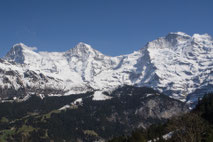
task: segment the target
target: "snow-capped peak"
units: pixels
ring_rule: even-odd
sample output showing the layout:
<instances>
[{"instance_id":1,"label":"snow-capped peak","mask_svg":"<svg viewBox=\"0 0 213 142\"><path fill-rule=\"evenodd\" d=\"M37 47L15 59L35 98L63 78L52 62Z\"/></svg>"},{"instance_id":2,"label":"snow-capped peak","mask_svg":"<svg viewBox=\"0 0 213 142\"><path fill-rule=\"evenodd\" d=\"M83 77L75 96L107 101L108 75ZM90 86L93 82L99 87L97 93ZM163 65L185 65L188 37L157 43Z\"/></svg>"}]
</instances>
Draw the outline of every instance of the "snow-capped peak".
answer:
<instances>
[{"instance_id":1,"label":"snow-capped peak","mask_svg":"<svg viewBox=\"0 0 213 142\"><path fill-rule=\"evenodd\" d=\"M196 101L196 97L186 95L194 92L197 88L201 89L209 85L213 85L213 77L212 79L213 66L212 62L213 58L213 42L212 37L206 34L202 35L196 34L190 36L182 32L173 32L163 37L161 37L148 43L144 48L131 54L114 57L105 56L100 52L94 49L88 44L81 42L71 49L65 52L36 52L29 47L23 44L18 44L14 46L5 58L20 63L24 63L33 71L41 72L45 75L51 76L63 81L61 83L67 91L78 88L76 92L80 90L85 90L92 87L95 90L106 91L110 91L119 86L126 85L148 86L160 91L174 98L184 101L191 100Z\"/></svg>"},{"instance_id":2,"label":"snow-capped peak","mask_svg":"<svg viewBox=\"0 0 213 142\"><path fill-rule=\"evenodd\" d=\"M86 60L90 57L104 58L105 55L104 55L100 52L94 49L88 44L81 42L79 43L75 46L76 47L69 49L71 50L66 51L64 55L68 58L70 58L74 56L81 58L85 60Z\"/></svg>"},{"instance_id":3,"label":"snow-capped peak","mask_svg":"<svg viewBox=\"0 0 213 142\"><path fill-rule=\"evenodd\" d=\"M165 38L174 48L177 44L181 44L187 42L188 42L188 40L192 39L190 38L192 37L186 34L181 32L175 32L177 33L172 32L174 33L169 33Z\"/></svg>"},{"instance_id":4,"label":"snow-capped peak","mask_svg":"<svg viewBox=\"0 0 213 142\"><path fill-rule=\"evenodd\" d=\"M81 42L79 43L73 48L67 51L67 53L69 53L73 55L81 55L90 54L94 54L94 52L99 52L94 49L89 45L85 43Z\"/></svg>"},{"instance_id":5,"label":"snow-capped peak","mask_svg":"<svg viewBox=\"0 0 213 142\"><path fill-rule=\"evenodd\" d=\"M12 49L16 50L17 49L28 50L35 51L38 49L35 47L29 47L23 43L18 43L14 45L13 45Z\"/></svg>"},{"instance_id":6,"label":"snow-capped peak","mask_svg":"<svg viewBox=\"0 0 213 142\"><path fill-rule=\"evenodd\" d=\"M161 37L148 43L146 46L146 48L155 49L153 48L159 49L163 49L168 48L175 49L181 46L186 44L192 40L191 36L188 35L184 33L180 32L170 32L172 33L168 33L165 37Z\"/></svg>"},{"instance_id":7,"label":"snow-capped peak","mask_svg":"<svg viewBox=\"0 0 213 142\"><path fill-rule=\"evenodd\" d=\"M13 61L19 63L25 63L25 60L27 56L30 57L36 56L34 55L37 53L33 52L38 49L35 47L29 47L22 43L17 43L19 44L15 44L7 54L4 58L8 60Z\"/></svg>"},{"instance_id":8,"label":"snow-capped peak","mask_svg":"<svg viewBox=\"0 0 213 142\"><path fill-rule=\"evenodd\" d=\"M184 36L189 37L191 36L183 32L171 32L167 35L173 35Z\"/></svg>"},{"instance_id":9,"label":"snow-capped peak","mask_svg":"<svg viewBox=\"0 0 213 142\"><path fill-rule=\"evenodd\" d=\"M194 42L198 44L200 47L204 47L205 46L213 48L213 40L211 36L207 34L199 35L201 34L194 34L192 37Z\"/></svg>"},{"instance_id":10,"label":"snow-capped peak","mask_svg":"<svg viewBox=\"0 0 213 142\"><path fill-rule=\"evenodd\" d=\"M212 40L212 37L208 34L207 33L200 35L202 34L197 34L197 33L192 36L192 37L197 39L206 40L207 39L208 40Z\"/></svg>"},{"instance_id":11,"label":"snow-capped peak","mask_svg":"<svg viewBox=\"0 0 213 142\"><path fill-rule=\"evenodd\" d=\"M75 47L76 48L86 50L84 49L89 50L95 50L93 49L92 49L91 45L87 44L83 42L79 42Z\"/></svg>"}]
</instances>

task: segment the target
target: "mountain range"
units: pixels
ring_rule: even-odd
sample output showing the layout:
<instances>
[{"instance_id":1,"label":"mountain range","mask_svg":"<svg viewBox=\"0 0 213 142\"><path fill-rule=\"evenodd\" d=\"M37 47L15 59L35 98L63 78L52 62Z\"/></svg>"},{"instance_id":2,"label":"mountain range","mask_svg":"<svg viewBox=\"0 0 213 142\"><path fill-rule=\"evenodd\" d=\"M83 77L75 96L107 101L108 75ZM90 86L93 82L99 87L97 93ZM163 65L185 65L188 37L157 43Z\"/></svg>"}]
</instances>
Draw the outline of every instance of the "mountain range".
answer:
<instances>
[{"instance_id":1,"label":"mountain range","mask_svg":"<svg viewBox=\"0 0 213 142\"><path fill-rule=\"evenodd\" d=\"M172 32L165 36L149 42L142 48L130 54L113 57L107 56L94 49L89 45L81 42L69 50L64 52L36 52L36 48L27 46L22 43L16 44L11 49L0 61L0 97L2 102L16 100L27 100L31 95L36 95L42 98L49 96L64 96L94 91L93 100L104 100L109 99L114 96L108 96L102 92L111 92L122 86L127 85L139 87L149 87L167 95L172 98L191 104L196 102L198 98L203 96L203 94L213 91L213 40L211 36L207 34L195 34L191 36L181 32Z\"/></svg>"}]
</instances>

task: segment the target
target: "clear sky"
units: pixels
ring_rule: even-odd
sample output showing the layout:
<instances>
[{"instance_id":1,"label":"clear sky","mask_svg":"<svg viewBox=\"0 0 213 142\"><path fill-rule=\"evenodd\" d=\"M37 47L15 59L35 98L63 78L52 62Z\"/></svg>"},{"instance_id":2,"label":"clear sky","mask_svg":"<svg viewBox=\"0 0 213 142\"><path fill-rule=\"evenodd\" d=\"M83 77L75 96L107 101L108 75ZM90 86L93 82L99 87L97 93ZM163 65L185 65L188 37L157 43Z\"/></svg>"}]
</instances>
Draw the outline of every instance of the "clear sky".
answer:
<instances>
[{"instance_id":1,"label":"clear sky","mask_svg":"<svg viewBox=\"0 0 213 142\"><path fill-rule=\"evenodd\" d=\"M37 47L39 51L65 51L73 47L79 42L84 42L90 44L93 48L98 50L107 55L113 56L130 53L141 48L149 41L153 40L170 32L182 31L190 35L194 33L207 33L213 36L213 0L0 0L0 58L9 51L13 44L22 42L29 46L33 46Z\"/></svg>"}]
</instances>

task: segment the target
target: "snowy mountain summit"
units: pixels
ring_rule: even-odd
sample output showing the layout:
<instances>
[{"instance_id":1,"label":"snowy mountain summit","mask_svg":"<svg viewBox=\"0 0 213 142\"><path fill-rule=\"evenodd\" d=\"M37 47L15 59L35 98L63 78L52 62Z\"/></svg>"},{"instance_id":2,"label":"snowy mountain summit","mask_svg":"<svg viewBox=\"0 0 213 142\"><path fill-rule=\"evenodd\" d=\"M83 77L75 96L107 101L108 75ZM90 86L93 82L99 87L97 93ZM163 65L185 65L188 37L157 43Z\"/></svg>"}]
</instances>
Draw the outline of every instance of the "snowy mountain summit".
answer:
<instances>
[{"instance_id":1,"label":"snowy mountain summit","mask_svg":"<svg viewBox=\"0 0 213 142\"><path fill-rule=\"evenodd\" d=\"M150 87L166 94L173 98L183 101L194 102L205 93L213 90L213 38L207 34L202 35L196 34L190 36L181 32L177 32L175 33L170 33L164 37L161 37L153 41L147 43L146 47L127 55L123 55L115 57L109 57L94 49L89 45L81 42L73 48L65 52L36 52L36 48L29 47L21 43L14 45L12 49L9 51L0 64L1 85L1 89L4 90L6 86L4 82L3 77L8 79L7 89L9 87L17 89L24 88L37 88L42 83L46 85L43 88L51 88L54 90L62 90L59 95L67 95L94 90L100 92L106 91L110 92L116 88L123 85L144 86ZM39 75L40 77L32 83L30 79L23 75L27 72L33 72L35 76ZM12 77L4 73L7 71L13 71L18 74ZM16 82L17 78L23 82L21 86L14 82ZM42 77L38 74L41 74L47 79L42 81ZM42 91L38 93L43 96ZM51 93L52 96L57 94Z\"/></svg>"}]
</instances>

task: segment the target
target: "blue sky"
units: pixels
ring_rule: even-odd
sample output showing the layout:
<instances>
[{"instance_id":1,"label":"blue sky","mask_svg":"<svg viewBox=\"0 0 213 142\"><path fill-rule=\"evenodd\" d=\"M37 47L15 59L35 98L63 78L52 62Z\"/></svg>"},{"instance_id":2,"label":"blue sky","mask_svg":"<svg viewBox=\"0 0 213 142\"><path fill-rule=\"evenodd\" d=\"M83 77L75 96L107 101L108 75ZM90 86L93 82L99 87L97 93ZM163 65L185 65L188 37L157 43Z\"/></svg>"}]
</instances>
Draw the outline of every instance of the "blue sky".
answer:
<instances>
[{"instance_id":1,"label":"blue sky","mask_svg":"<svg viewBox=\"0 0 213 142\"><path fill-rule=\"evenodd\" d=\"M4 56L9 51L13 44L22 42L29 46L33 46L37 47L39 51L65 51L73 47L79 42L84 42L89 44L96 49L107 55L113 56L130 53L141 48L149 41L153 40L170 32L181 31L191 35L194 33L206 33L213 35L213 0L0 0L0 57Z\"/></svg>"}]
</instances>

